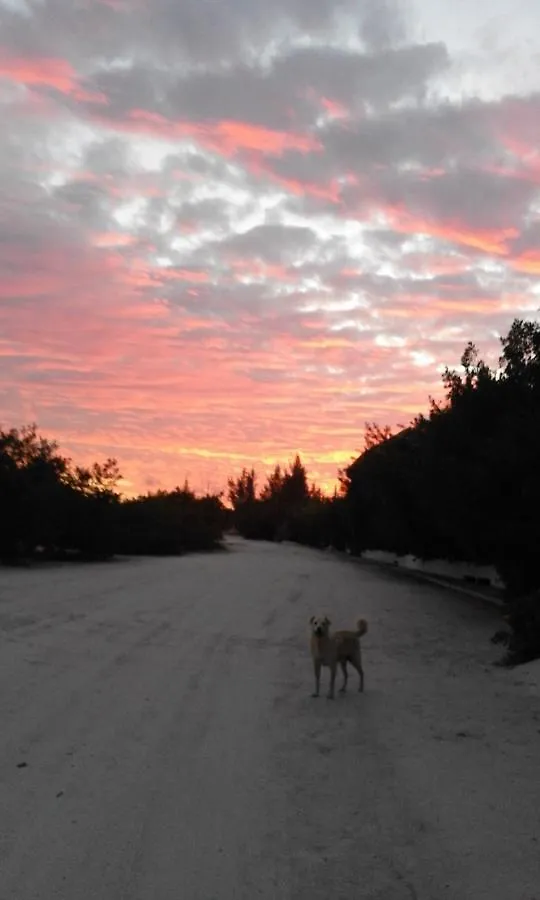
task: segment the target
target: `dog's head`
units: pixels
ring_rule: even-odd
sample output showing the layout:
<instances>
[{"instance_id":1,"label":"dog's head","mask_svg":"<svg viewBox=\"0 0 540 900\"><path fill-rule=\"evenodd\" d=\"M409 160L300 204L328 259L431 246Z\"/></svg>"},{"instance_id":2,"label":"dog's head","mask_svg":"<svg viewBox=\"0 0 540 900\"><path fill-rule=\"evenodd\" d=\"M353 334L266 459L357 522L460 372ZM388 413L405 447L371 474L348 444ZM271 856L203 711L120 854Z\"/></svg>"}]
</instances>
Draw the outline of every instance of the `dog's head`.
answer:
<instances>
[{"instance_id":1,"label":"dog's head","mask_svg":"<svg viewBox=\"0 0 540 900\"><path fill-rule=\"evenodd\" d=\"M319 637L323 637L328 635L329 629L331 622L327 616L312 616L310 620L310 626L313 634Z\"/></svg>"}]
</instances>

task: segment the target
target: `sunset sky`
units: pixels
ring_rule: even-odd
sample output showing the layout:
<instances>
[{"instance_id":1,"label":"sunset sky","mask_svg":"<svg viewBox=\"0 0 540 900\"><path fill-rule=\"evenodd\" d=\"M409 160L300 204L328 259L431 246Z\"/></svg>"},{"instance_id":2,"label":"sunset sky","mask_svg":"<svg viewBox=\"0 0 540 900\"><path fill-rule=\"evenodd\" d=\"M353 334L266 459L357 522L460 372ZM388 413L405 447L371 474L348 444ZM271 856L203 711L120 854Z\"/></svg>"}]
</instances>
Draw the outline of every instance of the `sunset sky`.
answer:
<instances>
[{"instance_id":1,"label":"sunset sky","mask_svg":"<svg viewBox=\"0 0 540 900\"><path fill-rule=\"evenodd\" d=\"M405 423L440 391L440 367L457 365L464 345L472 338L490 355L516 315L535 317L540 306L540 0L393 0L0 0L0 426L17 426L34 421L79 463L116 455L129 493L189 482L198 490L221 488L245 464L264 472L300 452L312 477L327 486L361 446L364 422Z\"/></svg>"}]
</instances>

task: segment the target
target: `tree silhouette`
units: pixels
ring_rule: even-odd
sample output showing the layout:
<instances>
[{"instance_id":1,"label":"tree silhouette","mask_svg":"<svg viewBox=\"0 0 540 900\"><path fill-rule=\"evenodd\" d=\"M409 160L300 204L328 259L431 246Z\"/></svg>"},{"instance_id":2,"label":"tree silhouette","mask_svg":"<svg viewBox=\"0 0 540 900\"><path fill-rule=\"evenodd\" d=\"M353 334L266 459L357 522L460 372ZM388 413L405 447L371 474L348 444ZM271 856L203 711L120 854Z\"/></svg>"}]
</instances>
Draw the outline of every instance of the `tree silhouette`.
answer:
<instances>
[{"instance_id":1,"label":"tree silhouette","mask_svg":"<svg viewBox=\"0 0 540 900\"><path fill-rule=\"evenodd\" d=\"M159 553L212 548L220 542L225 522L225 512L219 496L196 497L187 487L123 502L117 489L122 475L115 459L86 466L74 466L70 460L60 454L56 442L40 437L35 424L0 432L0 560L11 563L29 561L38 554L41 558L102 559L117 553Z\"/></svg>"}]
</instances>

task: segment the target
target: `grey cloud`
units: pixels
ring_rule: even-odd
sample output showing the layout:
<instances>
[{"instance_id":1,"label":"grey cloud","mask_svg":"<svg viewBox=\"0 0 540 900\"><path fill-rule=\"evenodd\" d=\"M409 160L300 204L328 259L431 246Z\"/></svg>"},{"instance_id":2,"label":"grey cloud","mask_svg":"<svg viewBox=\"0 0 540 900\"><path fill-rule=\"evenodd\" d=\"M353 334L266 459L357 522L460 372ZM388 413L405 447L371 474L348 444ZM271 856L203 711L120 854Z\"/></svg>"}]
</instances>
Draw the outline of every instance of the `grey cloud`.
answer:
<instances>
[{"instance_id":1,"label":"grey cloud","mask_svg":"<svg viewBox=\"0 0 540 900\"><path fill-rule=\"evenodd\" d=\"M299 279L316 276L339 297L356 290L375 308L401 296L495 299L499 287L487 288L476 273L417 280L398 274L394 279L375 274L380 261L400 272L399 254L404 237L382 229L368 237L363 276L343 278L339 268L352 267L340 239L321 240L311 227L289 227L273 221L236 235L229 232L239 226L234 201L197 192L196 185L239 186L253 193L253 208L273 177L324 186L350 172L358 183L343 188L341 206L316 196L286 201L299 213L341 215L360 220L385 205L402 206L423 220L464 222L474 228L519 227L536 190L533 180L502 178L494 168L504 159L502 131L531 134L532 123L540 121L540 96L490 105L473 99L461 105L425 100L432 78L444 73L449 61L445 44L407 45L406 19L391 0L275 0L215 0L133 0L125 15L103 4L48 0L27 20L0 10L1 39L15 52L70 59L88 89L104 90L110 100L109 108L86 105L87 123L99 129L99 116L108 116L111 127L135 107L170 118L203 121L225 118L282 130L298 130L313 134L322 96L351 108L353 118L317 129L322 148L311 153L290 152L254 165L250 156L236 158L234 173L229 161L194 149L190 156L171 155L152 179L143 219L130 226L142 242L114 252L142 260L151 241L157 254L168 253L168 241L158 231L164 217L170 219L172 234L192 225L215 232L215 240L199 249L170 254L178 268L217 272L216 284L191 285L175 279L159 281L159 270L147 296L158 295L200 317L235 322L248 347L263 343L266 335L281 332L304 335L309 316L298 311L308 298L269 278L266 284L242 284L223 272L234 258L286 264L305 259ZM100 181L113 185L117 196L144 194L140 165L130 147L130 135L91 145L80 168L98 179L97 185L76 178L62 188L45 190L29 173L34 165L47 174L62 167L37 145L48 141L49 127L26 111L15 120L8 117L0 145L0 169L5 160L0 243L7 268L15 243L39 252L61 248L64 254L86 241L92 232L112 230L114 201ZM347 16L364 41L366 53L336 48L337 21ZM540 233L531 225L514 244L514 251L539 247ZM313 38L310 47L293 45L301 34ZM70 100L70 108L76 115L86 112L80 101ZM176 167L187 177L180 189L173 178ZM271 45L272 54L260 59L255 50ZM125 62L125 70L104 66L114 60ZM327 323L348 316L328 312ZM57 141L63 120L53 122ZM417 328L419 323L400 323L400 329ZM370 310L357 314L369 322ZM57 268L64 257L53 254ZM493 172L479 172L487 162Z\"/></svg>"},{"instance_id":2,"label":"grey cloud","mask_svg":"<svg viewBox=\"0 0 540 900\"><path fill-rule=\"evenodd\" d=\"M214 229L222 229L230 225L235 213L235 206L218 199L206 199L198 201L194 200L183 203L176 209L176 223L182 226L203 227L211 227Z\"/></svg>"},{"instance_id":3,"label":"grey cloud","mask_svg":"<svg viewBox=\"0 0 540 900\"><path fill-rule=\"evenodd\" d=\"M119 138L113 138L106 141L97 142L90 145L86 152L85 159L85 167L98 176L108 176L124 178L130 170L129 148L124 141Z\"/></svg>"},{"instance_id":4,"label":"grey cloud","mask_svg":"<svg viewBox=\"0 0 540 900\"><path fill-rule=\"evenodd\" d=\"M512 242L511 246L513 254L519 254L531 251L535 251L540 253L540 222L534 221L529 224L522 232L518 238Z\"/></svg>"},{"instance_id":5,"label":"grey cloud","mask_svg":"<svg viewBox=\"0 0 540 900\"><path fill-rule=\"evenodd\" d=\"M322 97L344 104L348 109L379 108L404 99L422 95L431 76L444 70L449 63L444 43L383 50L378 53L364 54L326 46L296 48L276 58L270 68L240 65L225 72L188 73L182 76L136 65L127 70L99 72L88 84L89 89L103 92L110 100L109 109L100 112L113 120L136 107L173 118L187 118L197 121L208 119L231 119L255 123L274 128L286 128L313 125L322 108L316 102Z\"/></svg>"},{"instance_id":6,"label":"grey cloud","mask_svg":"<svg viewBox=\"0 0 540 900\"><path fill-rule=\"evenodd\" d=\"M251 381L262 383L270 383L283 382L289 380L293 377L291 372L282 368L257 367L253 366L246 367L239 362L238 370L243 372ZM295 375L295 381L297 380Z\"/></svg>"},{"instance_id":7,"label":"grey cloud","mask_svg":"<svg viewBox=\"0 0 540 900\"><path fill-rule=\"evenodd\" d=\"M111 206L109 194L101 185L87 182L74 180L59 188L55 192L55 196L59 203L68 207L77 219L82 214L87 225L97 227L102 227L109 217Z\"/></svg>"},{"instance_id":8,"label":"grey cloud","mask_svg":"<svg viewBox=\"0 0 540 900\"><path fill-rule=\"evenodd\" d=\"M391 173L389 178L380 182L381 198L391 204L405 203L409 212L419 215L426 215L435 220L454 223L457 227L462 224L472 228L495 229L508 228L520 223L531 201L538 191L534 183L481 170L464 167L454 169L430 178L411 176L397 172Z\"/></svg>"},{"instance_id":9,"label":"grey cloud","mask_svg":"<svg viewBox=\"0 0 540 900\"><path fill-rule=\"evenodd\" d=\"M20 185L13 188L13 198L3 190L0 202L0 248L13 247L45 256L47 251L56 247L69 248L84 245L86 235L80 223L61 211L61 205L52 200L48 191L30 182L28 192L24 189L17 191ZM9 253L2 262L9 265Z\"/></svg>"},{"instance_id":10,"label":"grey cloud","mask_svg":"<svg viewBox=\"0 0 540 900\"><path fill-rule=\"evenodd\" d=\"M31 17L23 17L0 6L0 23L4 40L23 52L38 55L45 50L73 60L114 57L158 60L162 63L209 63L214 66L250 56L273 40L289 40L309 33L315 36L333 28L344 14L354 18L362 14L365 0L319 0L244 0L154 0L150 3L139 0L133 0L122 9L103 3L66 3L62 0L47 0L40 6L33 6Z\"/></svg>"},{"instance_id":11,"label":"grey cloud","mask_svg":"<svg viewBox=\"0 0 540 900\"><path fill-rule=\"evenodd\" d=\"M499 169L503 155L502 130L507 118L515 113L515 100L509 98L500 104L472 101L463 105L423 106L365 118L350 128L336 124L328 127L322 136L324 149L305 158L299 152L286 152L282 157L266 161L268 169L279 178L292 179L309 188L310 184L328 185L332 180L345 175L352 175L357 180L343 186L341 197L341 214L368 219L372 210L387 205L404 204L410 212L469 224L473 227L497 228L518 224L537 194L534 178L505 176ZM521 117L540 115L540 98L535 96L518 106ZM292 201L299 208L305 201L308 209L313 205L314 199Z\"/></svg>"},{"instance_id":12,"label":"grey cloud","mask_svg":"<svg viewBox=\"0 0 540 900\"><path fill-rule=\"evenodd\" d=\"M394 281L391 292L395 295L401 295L423 297L435 297L467 300L472 297L480 299L499 299L501 286L497 285L489 288L481 284L481 275L473 270L458 274L437 276L433 278L417 279L402 277L397 277Z\"/></svg>"},{"instance_id":13,"label":"grey cloud","mask_svg":"<svg viewBox=\"0 0 540 900\"><path fill-rule=\"evenodd\" d=\"M163 103L164 87L167 83L168 78L166 72L161 72L158 67L141 63L131 65L127 68L100 71L92 77L87 77L84 82L87 89L101 92L106 95L108 101L107 110L98 109L107 117L112 118L117 114L132 109L141 109L157 112L164 112Z\"/></svg>"},{"instance_id":14,"label":"grey cloud","mask_svg":"<svg viewBox=\"0 0 540 900\"><path fill-rule=\"evenodd\" d=\"M82 170L89 175L75 179L47 194L49 209L55 208L76 219L79 227L96 231L106 231L110 224L112 215L118 204L133 197L146 194L144 210L138 220L131 223L131 230L144 241L152 241L159 252L168 252L164 232L181 229L208 227L222 233L228 229L237 209L232 202L221 197L199 199L197 193L201 182L207 183L202 174L216 179L216 190L227 182L227 173L223 161L218 159L208 161L194 154L188 158L172 155L166 158L161 171L149 173L143 171L131 154L128 141L113 140L91 144L82 162ZM188 180L179 182L174 176L178 169ZM97 181L87 180L96 177Z\"/></svg>"},{"instance_id":15,"label":"grey cloud","mask_svg":"<svg viewBox=\"0 0 540 900\"><path fill-rule=\"evenodd\" d=\"M354 274L350 271L358 264L341 255L326 265L322 262L302 269L302 277L318 276L323 286L331 290L331 294L320 294L319 303L327 303L330 298L335 299L361 298L362 308L377 310L382 308L387 301L391 306L411 304L411 298L418 303L440 301L442 305L448 301L465 303L470 300L491 302L495 305L500 301L502 284L508 290L521 291L525 297L530 284L527 279L521 279L514 284L506 275L486 281L485 274L480 268L470 268L463 272L418 278L403 270L399 259L394 260L396 275L380 274L376 267ZM344 319L355 316L358 311L338 310L337 315ZM409 323L402 321L399 326L400 333L406 332ZM373 255L370 248L367 258L373 266ZM418 326L412 319L411 327ZM349 270L346 275L343 270Z\"/></svg>"},{"instance_id":16,"label":"grey cloud","mask_svg":"<svg viewBox=\"0 0 540 900\"><path fill-rule=\"evenodd\" d=\"M406 236L388 228L378 228L370 230L369 235L369 239L370 245L374 247L378 250L382 249L387 254L390 252L398 258L402 254L403 246L406 240Z\"/></svg>"},{"instance_id":17,"label":"grey cloud","mask_svg":"<svg viewBox=\"0 0 540 900\"><path fill-rule=\"evenodd\" d=\"M304 90L311 88L330 99L335 99L353 107L361 108L365 105L378 106L408 97L424 87L429 78L434 74L442 71L449 64L445 44L415 45L365 54L344 51L328 47L316 47L299 49L275 63L275 77L282 91L287 86Z\"/></svg>"},{"instance_id":18,"label":"grey cloud","mask_svg":"<svg viewBox=\"0 0 540 900\"><path fill-rule=\"evenodd\" d=\"M404 41L407 35L406 9L403 1L395 0L364 0L361 15L360 33L367 46L376 50L384 49Z\"/></svg>"},{"instance_id":19,"label":"grey cloud","mask_svg":"<svg viewBox=\"0 0 540 900\"><path fill-rule=\"evenodd\" d=\"M33 3L30 15L21 16L15 9L0 8L0 32L3 44L21 53L32 57L45 56L49 57L56 56L79 62L90 57L100 57L115 56L121 46L132 45L132 40L128 40L128 34L133 34L134 20L118 12L110 6L96 2L83 4L76 2L67 4L60 0L44 0L38 5ZM125 31L122 37L122 25Z\"/></svg>"},{"instance_id":20,"label":"grey cloud","mask_svg":"<svg viewBox=\"0 0 540 900\"><path fill-rule=\"evenodd\" d=\"M407 178L406 167L414 166L432 169L452 166L459 162L470 161L478 165L500 159L501 149L497 142L497 117L505 114L504 104L484 104L474 100L464 104L420 105L402 108L380 115L366 116L345 127L340 122L329 125L320 136L324 147L323 152L312 154L310 159L309 178L303 178L303 156L293 150L268 163L277 175L298 180L315 180L325 185L333 178L350 173L362 179L369 174L369 183L348 189L346 193L353 203L368 192L375 173L391 169Z\"/></svg>"},{"instance_id":21,"label":"grey cloud","mask_svg":"<svg viewBox=\"0 0 540 900\"><path fill-rule=\"evenodd\" d=\"M214 66L219 62L253 55L258 47L265 47L273 40L285 40L310 34L316 36L332 29L343 14L354 16L359 8L356 0L276 0L272 4L262 0L177 0L155 0L152 6L148 5L142 23L146 31L166 53L172 53L177 60L181 53L190 59L198 61L211 61ZM367 0L359 0L361 9Z\"/></svg>"},{"instance_id":22,"label":"grey cloud","mask_svg":"<svg viewBox=\"0 0 540 900\"><path fill-rule=\"evenodd\" d=\"M190 286L174 281L163 284L159 294L166 298L173 308L184 310L187 314L217 322L223 321L234 325L234 336L228 336L229 350L247 350L247 342L261 347L270 335L280 333L298 336L307 333L313 337L318 331L312 327L315 322L320 332L325 331L320 322L320 314L307 313L302 311L306 298L302 293L284 295L276 292L274 284L258 285L235 282L197 285L195 294L189 291ZM229 344L237 339L239 344ZM189 333L189 340L193 339L193 334Z\"/></svg>"},{"instance_id":23,"label":"grey cloud","mask_svg":"<svg viewBox=\"0 0 540 900\"><path fill-rule=\"evenodd\" d=\"M247 232L236 234L220 244L220 252L227 256L236 256L273 262L295 261L299 255L305 254L317 241L315 233L309 227L290 227L279 224L266 224L255 227Z\"/></svg>"},{"instance_id":24,"label":"grey cloud","mask_svg":"<svg viewBox=\"0 0 540 900\"><path fill-rule=\"evenodd\" d=\"M345 129L334 126L328 129L325 136L326 153L339 164L357 172L365 166L397 166L409 163L432 167L472 154L477 158L487 159L493 152L492 136L481 104L472 103L464 106L446 104L440 107L423 107L401 109L381 117L371 117L358 123L354 129Z\"/></svg>"}]
</instances>

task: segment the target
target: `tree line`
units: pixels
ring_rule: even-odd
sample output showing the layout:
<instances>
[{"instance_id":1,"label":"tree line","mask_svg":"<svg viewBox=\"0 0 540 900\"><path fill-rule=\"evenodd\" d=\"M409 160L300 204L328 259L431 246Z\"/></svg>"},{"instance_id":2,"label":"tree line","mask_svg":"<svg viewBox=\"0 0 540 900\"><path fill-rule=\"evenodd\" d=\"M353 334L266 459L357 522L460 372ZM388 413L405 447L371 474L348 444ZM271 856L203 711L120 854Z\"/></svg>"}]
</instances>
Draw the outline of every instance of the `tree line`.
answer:
<instances>
[{"instance_id":1,"label":"tree line","mask_svg":"<svg viewBox=\"0 0 540 900\"><path fill-rule=\"evenodd\" d=\"M396 430L370 422L366 426L363 451L339 476L340 489L328 498L310 480L299 456L286 466L277 465L261 485L254 469L245 469L227 485L228 509L221 494L196 495L187 485L126 500L119 493L120 472L115 459L81 468L61 454L56 443L40 437L34 425L0 432L0 559L7 563L27 560L37 553L47 558L102 559L118 554L172 554L218 547L225 531L232 526L246 539L296 542L320 549L329 547L359 555L369 549L414 555L426 560L435 558L494 565L506 586L510 632L499 633L495 639L507 644L506 662L523 661L540 653L540 324L516 319L501 341L501 355L497 368L486 366L473 342L464 347L460 369L444 370L442 402L431 400L427 414L419 413L408 426Z\"/></svg>"},{"instance_id":2,"label":"tree line","mask_svg":"<svg viewBox=\"0 0 540 900\"><path fill-rule=\"evenodd\" d=\"M308 487L307 475L298 457L285 472L278 466L257 495L255 472L244 470L239 478L228 482L236 529L247 538L279 540L285 538L321 548L329 546L359 555L368 550L384 550L401 555L411 554L425 560L437 558L495 566L506 587L508 631L495 637L508 645L505 662L523 661L540 655L540 327L537 323L516 319L501 341L501 354L497 368L487 366L473 342L464 347L460 370L446 369L443 375L443 401L430 400L428 414L419 413L408 426L396 430L368 422L363 453L339 474L341 489L331 498L323 497L317 489Z\"/></svg>"},{"instance_id":3,"label":"tree line","mask_svg":"<svg viewBox=\"0 0 540 900\"><path fill-rule=\"evenodd\" d=\"M117 554L175 554L189 551L211 549L219 545L227 519L227 513L218 495L196 496L187 483L170 491L158 491L130 499L122 498L118 488L121 475L116 459L111 459L85 467L78 466L60 453L57 443L41 437L33 424L20 429L0 430L0 561L10 564L24 563L34 558L84 560L107 559Z\"/></svg>"}]
</instances>

